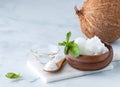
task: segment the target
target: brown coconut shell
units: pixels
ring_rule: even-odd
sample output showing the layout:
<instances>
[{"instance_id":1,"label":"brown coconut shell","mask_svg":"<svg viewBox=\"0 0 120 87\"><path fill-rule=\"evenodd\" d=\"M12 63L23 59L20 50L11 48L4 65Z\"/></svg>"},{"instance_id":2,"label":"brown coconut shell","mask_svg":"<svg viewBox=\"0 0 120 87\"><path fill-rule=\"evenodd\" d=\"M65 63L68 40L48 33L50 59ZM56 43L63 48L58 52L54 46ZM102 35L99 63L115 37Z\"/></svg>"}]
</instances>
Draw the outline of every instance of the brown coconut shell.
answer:
<instances>
[{"instance_id":1,"label":"brown coconut shell","mask_svg":"<svg viewBox=\"0 0 120 87\"><path fill-rule=\"evenodd\" d=\"M89 38L91 38L96 35L97 36L104 42L112 42L120 38L120 0L86 0L83 5L81 9L79 10L75 7L76 14L78 15L80 21L81 29L82 27L82 32Z\"/></svg>"}]
</instances>

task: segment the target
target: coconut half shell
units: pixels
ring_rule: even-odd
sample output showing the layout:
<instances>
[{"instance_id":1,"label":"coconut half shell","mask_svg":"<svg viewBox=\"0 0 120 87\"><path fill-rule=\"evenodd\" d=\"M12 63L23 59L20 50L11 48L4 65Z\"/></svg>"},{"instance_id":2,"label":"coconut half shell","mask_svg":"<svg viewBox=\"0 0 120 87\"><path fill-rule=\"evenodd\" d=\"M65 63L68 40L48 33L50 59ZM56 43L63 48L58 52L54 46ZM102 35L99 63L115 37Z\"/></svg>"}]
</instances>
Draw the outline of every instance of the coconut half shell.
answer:
<instances>
[{"instance_id":1,"label":"coconut half shell","mask_svg":"<svg viewBox=\"0 0 120 87\"><path fill-rule=\"evenodd\" d=\"M97 36L104 42L112 42L120 38L120 0L86 0L83 5L81 9L79 10L75 7L76 14L78 15L80 21L81 29L82 27L82 32L89 38L91 38L96 35Z\"/></svg>"}]
</instances>

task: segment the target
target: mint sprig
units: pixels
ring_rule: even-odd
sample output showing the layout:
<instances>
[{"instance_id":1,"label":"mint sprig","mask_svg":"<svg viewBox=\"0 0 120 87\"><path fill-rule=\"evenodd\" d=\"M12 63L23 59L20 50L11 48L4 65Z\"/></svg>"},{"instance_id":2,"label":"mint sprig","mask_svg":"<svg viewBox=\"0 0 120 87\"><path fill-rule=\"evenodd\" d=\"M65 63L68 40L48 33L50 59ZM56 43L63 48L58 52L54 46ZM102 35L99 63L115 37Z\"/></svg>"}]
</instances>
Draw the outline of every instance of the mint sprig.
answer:
<instances>
[{"instance_id":1,"label":"mint sprig","mask_svg":"<svg viewBox=\"0 0 120 87\"><path fill-rule=\"evenodd\" d=\"M22 76L18 73L16 73L10 72L5 75L5 76L10 79L16 79L21 77Z\"/></svg>"},{"instance_id":2,"label":"mint sprig","mask_svg":"<svg viewBox=\"0 0 120 87\"><path fill-rule=\"evenodd\" d=\"M66 41L65 41L58 43L60 46L64 46L64 53L65 55L69 53L74 57L78 57L80 55L80 51L79 47L76 43L75 44L73 39L73 41L69 41L71 36L71 32L68 32L66 35Z\"/></svg>"}]
</instances>

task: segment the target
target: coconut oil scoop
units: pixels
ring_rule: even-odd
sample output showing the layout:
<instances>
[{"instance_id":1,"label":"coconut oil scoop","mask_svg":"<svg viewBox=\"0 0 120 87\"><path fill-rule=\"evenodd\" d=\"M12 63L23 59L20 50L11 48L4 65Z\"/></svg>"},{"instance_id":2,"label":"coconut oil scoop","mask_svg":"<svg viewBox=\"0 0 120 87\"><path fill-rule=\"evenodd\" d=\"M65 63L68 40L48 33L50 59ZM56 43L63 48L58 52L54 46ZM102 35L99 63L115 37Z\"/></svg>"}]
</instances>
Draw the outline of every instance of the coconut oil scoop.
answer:
<instances>
[{"instance_id":1,"label":"coconut oil scoop","mask_svg":"<svg viewBox=\"0 0 120 87\"><path fill-rule=\"evenodd\" d=\"M66 61L66 58L65 58L58 56L57 57L50 61L44 66L43 70L47 72L56 72L60 70L63 66L65 61Z\"/></svg>"}]
</instances>

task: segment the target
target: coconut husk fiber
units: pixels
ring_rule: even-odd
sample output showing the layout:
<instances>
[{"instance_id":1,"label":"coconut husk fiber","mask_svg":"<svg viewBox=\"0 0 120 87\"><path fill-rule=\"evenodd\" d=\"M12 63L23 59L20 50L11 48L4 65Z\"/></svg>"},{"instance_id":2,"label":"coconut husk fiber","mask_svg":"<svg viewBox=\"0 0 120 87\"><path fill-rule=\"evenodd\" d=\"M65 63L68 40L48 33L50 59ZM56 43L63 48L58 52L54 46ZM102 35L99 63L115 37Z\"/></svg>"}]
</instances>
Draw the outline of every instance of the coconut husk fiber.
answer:
<instances>
[{"instance_id":1,"label":"coconut husk fiber","mask_svg":"<svg viewBox=\"0 0 120 87\"><path fill-rule=\"evenodd\" d=\"M76 13L77 14L80 21L80 25L83 33L89 38L91 38L96 35L97 36L104 42L112 42L120 38L120 0L86 0L83 4L82 8L79 11L75 5L75 9Z\"/></svg>"}]
</instances>

